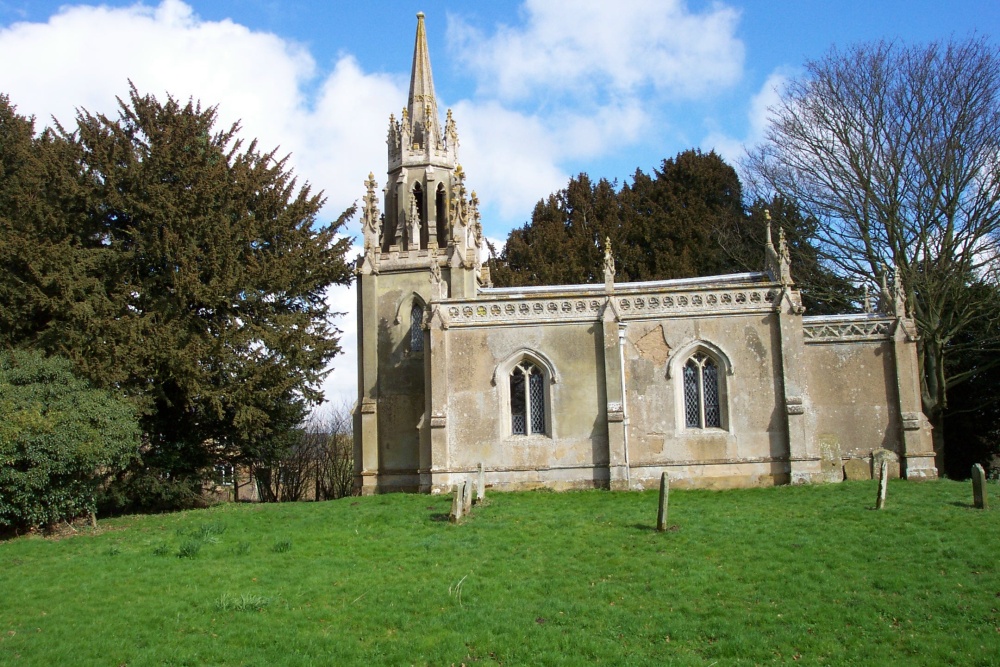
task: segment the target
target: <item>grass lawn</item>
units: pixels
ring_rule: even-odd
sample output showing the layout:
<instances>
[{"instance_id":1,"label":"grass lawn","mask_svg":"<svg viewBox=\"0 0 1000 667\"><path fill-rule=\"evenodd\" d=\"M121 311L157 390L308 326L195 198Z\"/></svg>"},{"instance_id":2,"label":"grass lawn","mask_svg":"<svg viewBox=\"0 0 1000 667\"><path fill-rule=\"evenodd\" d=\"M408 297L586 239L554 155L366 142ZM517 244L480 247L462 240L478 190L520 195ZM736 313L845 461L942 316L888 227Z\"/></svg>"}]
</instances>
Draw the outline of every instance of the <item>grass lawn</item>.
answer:
<instances>
[{"instance_id":1,"label":"grass lawn","mask_svg":"<svg viewBox=\"0 0 1000 667\"><path fill-rule=\"evenodd\" d=\"M876 482L724 491L673 491L670 500L670 532L655 533L657 492L495 493L460 526L448 524L449 496L395 495L284 505L226 505L207 510L101 521L101 532L56 540L31 537L0 542L0 665L388 665L701 664L998 664L1000 652L1000 511L973 510L969 482L891 482L885 511L874 511Z\"/></svg>"}]
</instances>

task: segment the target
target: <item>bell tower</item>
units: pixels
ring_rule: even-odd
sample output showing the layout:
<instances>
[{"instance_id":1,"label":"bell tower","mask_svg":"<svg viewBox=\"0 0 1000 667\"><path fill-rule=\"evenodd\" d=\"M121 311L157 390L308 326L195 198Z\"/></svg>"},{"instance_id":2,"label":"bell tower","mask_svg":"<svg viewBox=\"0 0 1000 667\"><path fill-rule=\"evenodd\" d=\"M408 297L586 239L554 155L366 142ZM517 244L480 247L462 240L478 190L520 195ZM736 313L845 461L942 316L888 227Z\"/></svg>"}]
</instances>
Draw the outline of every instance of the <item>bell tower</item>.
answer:
<instances>
[{"instance_id":1,"label":"bell tower","mask_svg":"<svg viewBox=\"0 0 1000 667\"><path fill-rule=\"evenodd\" d=\"M481 258L484 242L476 195L467 193L464 173L458 161L459 135L450 109L441 126L428 51L424 15L418 12L408 99L398 118L390 114L387 138L387 180L382 190L383 206L379 212L376 178L369 173L363 205L364 252L357 262L359 399L355 415L355 485L364 493L388 490L416 490L427 465L426 441L425 368L433 353L426 327L433 307L450 298L474 298L482 278Z\"/></svg>"},{"instance_id":2,"label":"bell tower","mask_svg":"<svg viewBox=\"0 0 1000 667\"><path fill-rule=\"evenodd\" d=\"M365 225L365 248L373 251L361 265L362 272L429 267L431 257L438 258L442 268L472 270L470 275L447 275L451 296L473 296L481 264L479 256L483 245L477 198L466 191L464 173L458 161L459 138L452 112L448 110L443 128L440 122L427 44L423 12L418 14L408 99L398 119L390 114L387 138L387 181L383 189L384 207L379 224ZM368 207L375 204L370 196L365 201L366 222L372 215ZM367 184L370 195L375 181L370 178Z\"/></svg>"}]
</instances>

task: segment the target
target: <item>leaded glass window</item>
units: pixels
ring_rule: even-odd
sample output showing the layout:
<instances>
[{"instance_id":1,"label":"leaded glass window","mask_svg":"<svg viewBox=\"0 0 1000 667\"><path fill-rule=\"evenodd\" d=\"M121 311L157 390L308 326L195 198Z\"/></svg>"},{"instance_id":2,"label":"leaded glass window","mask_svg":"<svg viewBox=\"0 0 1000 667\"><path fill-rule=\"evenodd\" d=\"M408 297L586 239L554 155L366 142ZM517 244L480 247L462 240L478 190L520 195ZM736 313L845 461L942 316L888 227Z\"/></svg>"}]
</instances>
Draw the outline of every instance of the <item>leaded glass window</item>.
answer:
<instances>
[{"instance_id":1,"label":"leaded glass window","mask_svg":"<svg viewBox=\"0 0 1000 667\"><path fill-rule=\"evenodd\" d=\"M699 351L686 362L683 372L683 384L685 424L689 428L722 428L722 414L720 397L718 365L715 360Z\"/></svg>"},{"instance_id":2,"label":"leaded glass window","mask_svg":"<svg viewBox=\"0 0 1000 667\"><path fill-rule=\"evenodd\" d=\"M544 376L540 369L529 361L521 361L510 373L510 399L511 431L513 435L545 434L546 430L545 411L545 397Z\"/></svg>"},{"instance_id":3,"label":"leaded glass window","mask_svg":"<svg viewBox=\"0 0 1000 667\"><path fill-rule=\"evenodd\" d=\"M534 373L530 375L529 386L529 404L531 419L531 432L534 434L544 434L545 428L544 391L542 374L537 371L537 368L533 368Z\"/></svg>"},{"instance_id":4,"label":"leaded glass window","mask_svg":"<svg viewBox=\"0 0 1000 667\"><path fill-rule=\"evenodd\" d=\"M423 312L422 306L418 303L414 303L411 310L410 343L410 348L411 352L418 352L423 351L423 332L422 328Z\"/></svg>"},{"instance_id":5,"label":"leaded glass window","mask_svg":"<svg viewBox=\"0 0 1000 667\"><path fill-rule=\"evenodd\" d=\"M688 361L684 368L684 390L685 406L686 426L696 428L700 427L700 394L698 384L699 368L694 359Z\"/></svg>"},{"instance_id":6,"label":"leaded glass window","mask_svg":"<svg viewBox=\"0 0 1000 667\"><path fill-rule=\"evenodd\" d=\"M525 389L525 373L521 366L516 366L511 374L510 381L510 392L512 427L512 433L515 435L526 435L527 431Z\"/></svg>"},{"instance_id":7,"label":"leaded glass window","mask_svg":"<svg viewBox=\"0 0 1000 667\"><path fill-rule=\"evenodd\" d=\"M721 414L719 397L718 378L718 367L712 359L707 358L702 367L703 394L704 414L704 423L705 427L721 428Z\"/></svg>"}]
</instances>

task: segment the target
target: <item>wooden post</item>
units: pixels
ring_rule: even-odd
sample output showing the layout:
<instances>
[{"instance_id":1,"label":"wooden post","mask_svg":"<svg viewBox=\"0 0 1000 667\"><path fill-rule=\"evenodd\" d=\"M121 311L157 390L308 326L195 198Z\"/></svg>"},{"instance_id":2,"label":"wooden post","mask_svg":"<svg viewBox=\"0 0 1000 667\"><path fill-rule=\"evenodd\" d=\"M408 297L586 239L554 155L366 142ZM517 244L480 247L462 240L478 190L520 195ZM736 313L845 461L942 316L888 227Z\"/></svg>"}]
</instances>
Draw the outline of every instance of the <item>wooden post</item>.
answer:
<instances>
[{"instance_id":1,"label":"wooden post","mask_svg":"<svg viewBox=\"0 0 1000 667\"><path fill-rule=\"evenodd\" d=\"M879 469L879 473L878 494L876 502L876 509L879 510L883 509L885 505L886 494L888 478L888 460L883 460Z\"/></svg>"},{"instance_id":2,"label":"wooden post","mask_svg":"<svg viewBox=\"0 0 1000 667\"><path fill-rule=\"evenodd\" d=\"M667 472L661 473L659 500L659 504L656 530L661 532L667 529L668 506L669 480Z\"/></svg>"},{"instance_id":3,"label":"wooden post","mask_svg":"<svg viewBox=\"0 0 1000 667\"><path fill-rule=\"evenodd\" d=\"M979 509L988 509L988 499L986 485L986 475L982 466L977 463L972 468L972 474L971 472L973 486L974 502L975 507Z\"/></svg>"}]
</instances>

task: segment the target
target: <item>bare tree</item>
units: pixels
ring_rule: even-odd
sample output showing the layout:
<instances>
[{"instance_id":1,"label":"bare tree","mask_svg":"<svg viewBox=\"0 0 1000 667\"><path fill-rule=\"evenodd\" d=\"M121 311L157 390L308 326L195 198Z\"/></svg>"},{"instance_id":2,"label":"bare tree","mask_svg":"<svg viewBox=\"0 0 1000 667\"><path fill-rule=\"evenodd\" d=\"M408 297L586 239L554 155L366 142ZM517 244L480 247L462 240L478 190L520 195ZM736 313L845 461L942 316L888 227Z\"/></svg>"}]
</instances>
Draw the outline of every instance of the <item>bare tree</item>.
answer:
<instances>
[{"instance_id":1,"label":"bare tree","mask_svg":"<svg viewBox=\"0 0 1000 667\"><path fill-rule=\"evenodd\" d=\"M353 429L352 411L348 405L342 404L336 407L329 407L323 412L313 415L306 427L306 437L315 467L315 500L336 499L352 495L354 470L353 455Z\"/></svg>"},{"instance_id":2,"label":"bare tree","mask_svg":"<svg viewBox=\"0 0 1000 667\"><path fill-rule=\"evenodd\" d=\"M314 413L299 427L283 435L285 441L271 449L275 454L263 461L255 462L249 466L250 477L257 491L257 498L263 502L292 502L304 500L328 500L353 495L353 442L351 409L343 404L338 406L329 406L322 411Z\"/></svg>"},{"instance_id":3,"label":"bare tree","mask_svg":"<svg viewBox=\"0 0 1000 667\"><path fill-rule=\"evenodd\" d=\"M995 325L989 337L972 341L959 335L974 321L996 320L999 309L992 299L970 299L969 285L996 282L1000 236L1000 52L983 37L915 47L883 42L858 45L845 51L832 50L822 59L806 63L806 75L789 83L774 109L764 143L749 153L745 165L752 184L761 195L778 194L795 202L818 221L817 243L828 266L858 285L874 283L875 287L898 278L907 296L907 311L919 327L923 409L933 425L939 470L943 465L943 413L947 405L947 390L966 380L976 369L956 369L945 357L962 352L957 347L969 344L1000 351Z\"/></svg>"}]
</instances>

